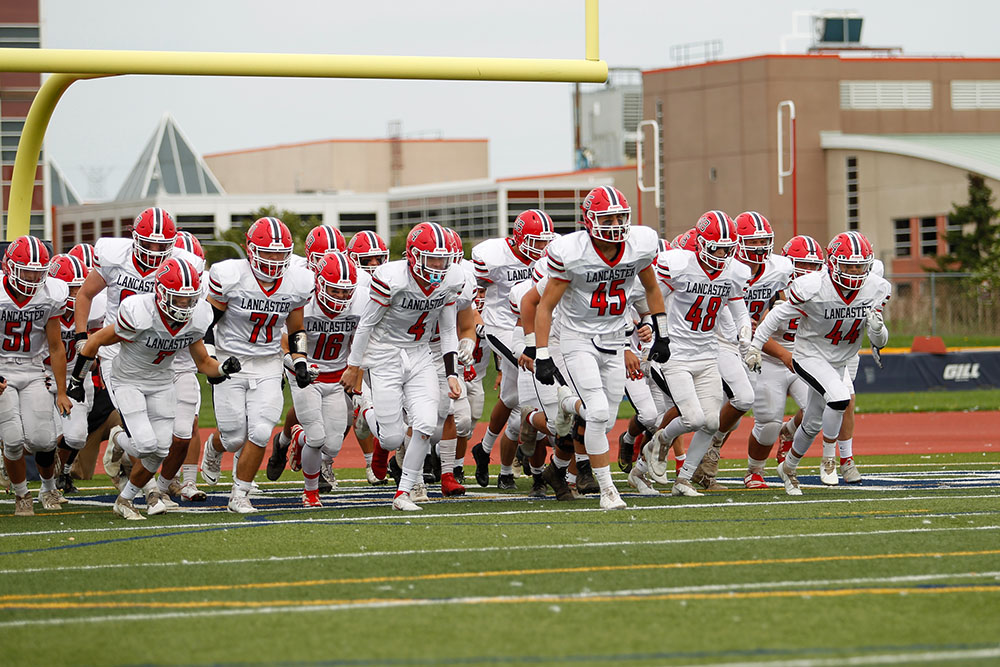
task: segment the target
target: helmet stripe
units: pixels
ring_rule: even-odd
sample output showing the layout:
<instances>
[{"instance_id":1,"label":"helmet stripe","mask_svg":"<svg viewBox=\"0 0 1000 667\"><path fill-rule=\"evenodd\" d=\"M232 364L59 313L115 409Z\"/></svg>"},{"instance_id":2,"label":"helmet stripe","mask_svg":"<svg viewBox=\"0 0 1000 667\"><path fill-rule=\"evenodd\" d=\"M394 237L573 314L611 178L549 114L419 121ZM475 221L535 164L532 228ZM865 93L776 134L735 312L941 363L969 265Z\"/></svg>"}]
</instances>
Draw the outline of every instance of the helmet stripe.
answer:
<instances>
[{"instance_id":1,"label":"helmet stripe","mask_svg":"<svg viewBox=\"0 0 1000 667\"><path fill-rule=\"evenodd\" d=\"M755 212L751 212L751 216L753 220L755 225L755 229L757 233L766 233L766 229L764 225L763 221L759 213Z\"/></svg>"},{"instance_id":2,"label":"helmet stripe","mask_svg":"<svg viewBox=\"0 0 1000 667\"><path fill-rule=\"evenodd\" d=\"M614 206L620 206L620 202L614 187L608 186L603 186L603 190L604 189L609 199L610 203Z\"/></svg>"},{"instance_id":3,"label":"helmet stripe","mask_svg":"<svg viewBox=\"0 0 1000 667\"><path fill-rule=\"evenodd\" d=\"M281 240L281 231L276 218L272 217L268 217L267 219L269 223L271 231L272 239L272 243L279 243Z\"/></svg>"},{"instance_id":4,"label":"helmet stripe","mask_svg":"<svg viewBox=\"0 0 1000 667\"><path fill-rule=\"evenodd\" d=\"M182 282L182 287L189 288L193 287L190 267L187 261L179 259L177 263L181 270Z\"/></svg>"},{"instance_id":5,"label":"helmet stripe","mask_svg":"<svg viewBox=\"0 0 1000 667\"><path fill-rule=\"evenodd\" d=\"M67 254L71 262L74 272L74 279L76 280L83 279L84 276L83 265L79 258Z\"/></svg>"},{"instance_id":6,"label":"helmet stripe","mask_svg":"<svg viewBox=\"0 0 1000 667\"><path fill-rule=\"evenodd\" d=\"M543 210L539 209L532 209L538 216L541 221L542 225L542 232L551 232L551 219Z\"/></svg>"},{"instance_id":7,"label":"helmet stripe","mask_svg":"<svg viewBox=\"0 0 1000 667\"><path fill-rule=\"evenodd\" d=\"M366 229L363 233L368 242L370 251L377 250L378 246L377 239L374 233Z\"/></svg>"},{"instance_id":8,"label":"helmet stripe","mask_svg":"<svg viewBox=\"0 0 1000 667\"><path fill-rule=\"evenodd\" d=\"M337 246L333 229L327 225L323 225L322 228L326 237L328 250L336 250Z\"/></svg>"},{"instance_id":9,"label":"helmet stripe","mask_svg":"<svg viewBox=\"0 0 1000 667\"><path fill-rule=\"evenodd\" d=\"M336 256L340 265L340 275L342 280L348 278L350 273L349 270L349 265L346 257L342 254L338 252Z\"/></svg>"},{"instance_id":10,"label":"helmet stripe","mask_svg":"<svg viewBox=\"0 0 1000 667\"><path fill-rule=\"evenodd\" d=\"M862 255L861 245L858 239L857 240L856 232L848 232L847 235L850 240L852 248L852 254L857 255Z\"/></svg>"},{"instance_id":11,"label":"helmet stripe","mask_svg":"<svg viewBox=\"0 0 1000 667\"><path fill-rule=\"evenodd\" d=\"M445 236L443 230L439 224L431 222L430 225L433 231L436 240L436 244L438 248L446 248Z\"/></svg>"},{"instance_id":12,"label":"helmet stripe","mask_svg":"<svg viewBox=\"0 0 1000 667\"><path fill-rule=\"evenodd\" d=\"M29 236L28 237L30 257L30 261L32 264L36 264L40 262L39 256L40 254L38 246L38 241L35 237Z\"/></svg>"},{"instance_id":13,"label":"helmet stripe","mask_svg":"<svg viewBox=\"0 0 1000 667\"><path fill-rule=\"evenodd\" d=\"M713 211L718 220L720 229L720 241L730 240L729 235L730 230L726 222L726 214L720 210Z\"/></svg>"},{"instance_id":14,"label":"helmet stripe","mask_svg":"<svg viewBox=\"0 0 1000 667\"><path fill-rule=\"evenodd\" d=\"M94 262L94 251L93 247L89 244L83 244L83 252L87 264L92 266Z\"/></svg>"}]
</instances>

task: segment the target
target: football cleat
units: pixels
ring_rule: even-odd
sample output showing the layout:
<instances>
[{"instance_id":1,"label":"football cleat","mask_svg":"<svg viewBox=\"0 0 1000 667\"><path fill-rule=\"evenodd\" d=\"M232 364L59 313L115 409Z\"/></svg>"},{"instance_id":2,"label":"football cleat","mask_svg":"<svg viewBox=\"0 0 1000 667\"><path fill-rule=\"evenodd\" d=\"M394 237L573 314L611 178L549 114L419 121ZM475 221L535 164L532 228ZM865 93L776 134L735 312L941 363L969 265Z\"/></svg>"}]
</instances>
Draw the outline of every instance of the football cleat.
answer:
<instances>
[{"instance_id":1,"label":"football cleat","mask_svg":"<svg viewBox=\"0 0 1000 667\"><path fill-rule=\"evenodd\" d=\"M658 434L643 447L642 454L645 460L648 469L649 475L655 482L662 484L669 484L667 459L669 450L669 443L663 444L662 430L657 433Z\"/></svg>"},{"instance_id":2,"label":"football cleat","mask_svg":"<svg viewBox=\"0 0 1000 667\"><path fill-rule=\"evenodd\" d=\"M183 501L204 502L207 498L207 494L196 487L195 481L189 480L181 484L179 496Z\"/></svg>"},{"instance_id":3,"label":"football cleat","mask_svg":"<svg viewBox=\"0 0 1000 667\"><path fill-rule=\"evenodd\" d=\"M577 461L577 478L576 483L577 489L581 494L590 495L600 493L600 487L593 475L590 460L584 460L582 461Z\"/></svg>"},{"instance_id":4,"label":"football cleat","mask_svg":"<svg viewBox=\"0 0 1000 667\"><path fill-rule=\"evenodd\" d=\"M783 462L777 466L777 473L784 485L787 494L793 496L801 496L802 492L795 472L788 472L785 468L784 462Z\"/></svg>"},{"instance_id":5,"label":"football cleat","mask_svg":"<svg viewBox=\"0 0 1000 667\"><path fill-rule=\"evenodd\" d=\"M824 485L831 486L838 486L837 463L835 457L824 457L821 462L820 467L820 480Z\"/></svg>"},{"instance_id":6,"label":"football cleat","mask_svg":"<svg viewBox=\"0 0 1000 667\"><path fill-rule=\"evenodd\" d=\"M497 480L497 488L502 491L512 490L516 490L516 483L513 474L499 474Z\"/></svg>"},{"instance_id":7,"label":"football cleat","mask_svg":"<svg viewBox=\"0 0 1000 667\"><path fill-rule=\"evenodd\" d=\"M368 484L374 486L385 485L387 480L384 477L381 479L378 478L375 473L372 465L368 465L365 470L366 474L366 477Z\"/></svg>"},{"instance_id":8,"label":"football cleat","mask_svg":"<svg viewBox=\"0 0 1000 667\"><path fill-rule=\"evenodd\" d=\"M33 503L33 498L29 490L29 493L23 496L15 496L15 507L14 516L34 516Z\"/></svg>"},{"instance_id":9,"label":"football cleat","mask_svg":"<svg viewBox=\"0 0 1000 667\"><path fill-rule=\"evenodd\" d=\"M360 441L372 435L367 419L365 415L367 411L373 407L371 401L363 396L356 397L356 405L354 415L354 420L353 424L356 436Z\"/></svg>"},{"instance_id":10,"label":"football cleat","mask_svg":"<svg viewBox=\"0 0 1000 667\"><path fill-rule=\"evenodd\" d=\"M163 502L162 495L159 491L152 491L146 494L147 516L153 516L165 513L167 510L166 504Z\"/></svg>"},{"instance_id":11,"label":"football cleat","mask_svg":"<svg viewBox=\"0 0 1000 667\"><path fill-rule=\"evenodd\" d=\"M326 493L338 488L338 483L335 472L332 467L332 460L328 462L324 461L321 465L320 488L321 492ZM322 488L325 486L325 490Z\"/></svg>"},{"instance_id":12,"label":"football cleat","mask_svg":"<svg viewBox=\"0 0 1000 667\"><path fill-rule=\"evenodd\" d=\"M432 445L429 452L425 457L423 467L423 479L425 484L432 484L440 481L441 473L440 457L436 451L434 446Z\"/></svg>"},{"instance_id":13,"label":"football cleat","mask_svg":"<svg viewBox=\"0 0 1000 667\"><path fill-rule=\"evenodd\" d=\"M318 490L304 490L302 498L302 506L308 508L318 508L323 506L319 496L319 491Z\"/></svg>"},{"instance_id":14,"label":"football cleat","mask_svg":"<svg viewBox=\"0 0 1000 667\"><path fill-rule=\"evenodd\" d=\"M637 467L633 467L629 473L627 483L641 495L646 496L656 496L660 495L643 473Z\"/></svg>"},{"instance_id":15,"label":"football cleat","mask_svg":"<svg viewBox=\"0 0 1000 667\"><path fill-rule=\"evenodd\" d=\"M460 484L465 484L464 469L464 465L458 465L453 468L453 474L456 481Z\"/></svg>"},{"instance_id":16,"label":"football cleat","mask_svg":"<svg viewBox=\"0 0 1000 667\"><path fill-rule=\"evenodd\" d=\"M606 510L617 510L627 508L627 505L614 486L610 486L601 492L600 497L600 508Z\"/></svg>"},{"instance_id":17,"label":"football cleat","mask_svg":"<svg viewBox=\"0 0 1000 667\"><path fill-rule=\"evenodd\" d=\"M457 481L452 473L444 472L441 477L441 489L443 497L455 497L465 495L465 487Z\"/></svg>"},{"instance_id":18,"label":"football cleat","mask_svg":"<svg viewBox=\"0 0 1000 667\"><path fill-rule=\"evenodd\" d=\"M304 430L301 426L296 424L291 430L291 441L288 449L289 463L289 467L293 472L297 472L301 471L301 452L304 442L305 435Z\"/></svg>"},{"instance_id":19,"label":"football cleat","mask_svg":"<svg viewBox=\"0 0 1000 667\"><path fill-rule=\"evenodd\" d=\"M568 387L564 385L560 385L557 391L558 403L557 412L553 427L557 436L562 437L569 435L574 421L575 413L567 411L563 408L563 403L564 399L574 396L572 390Z\"/></svg>"},{"instance_id":20,"label":"football cleat","mask_svg":"<svg viewBox=\"0 0 1000 667\"><path fill-rule=\"evenodd\" d=\"M537 430L532 422L530 418L534 411L530 406L521 406L520 447L521 451L529 458L533 455L536 447L537 435Z\"/></svg>"},{"instance_id":21,"label":"football cleat","mask_svg":"<svg viewBox=\"0 0 1000 667\"><path fill-rule=\"evenodd\" d=\"M429 502L429 497L427 493L427 485L422 483L416 483L410 491L410 497L413 502Z\"/></svg>"},{"instance_id":22,"label":"football cleat","mask_svg":"<svg viewBox=\"0 0 1000 667\"><path fill-rule=\"evenodd\" d=\"M110 428L108 440L102 460L102 463L106 473L111 477L119 476L121 467L121 460L124 452L116 443L116 437L118 433L123 431L122 426L116 425Z\"/></svg>"},{"instance_id":23,"label":"football cleat","mask_svg":"<svg viewBox=\"0 0 1000 667\"><path fill-rule=\"evenodd\" d=\"M571 501L575 499L572 492L565 479L566 469L557 467L554 463L549 463L543 471L542 476L547 485L555 492L557 501Z\"/></svg>"},{"instance_id":24,"label":"football cleat","mask_svg":"<svg viewBox=\"0 0 1000 667\"><path fill-rule=\"evenodd\" d=\"M489 474L490 454L485 451L481 443L474 445L471 451L476 464L475 477L477 484L482 487L487 487L489 484Z\"/></svg>"},{"instance_id":25,"label":"football cleat","mask_svg":"<svg viewBox=\"0 0 1000 667\"><path fill-rule=\"evenodd\" d=\"M401 491L397 492L392 504L392 509L400 511L419 511L423 509L413 502L408 492Z\"/></svg>"},{"instance_id":26,"label":"football cleat","mask_svg":"<svg viewBox=\"0 0 1000 667\"><path fill-rule=\"evenodd\" d=\"M240 514L246 514L258 512L257 510L251 503L248 496L242 495L231 496L228 502L227 507L228 511Z\"/></svg>"},{"instance_id":27,"label":"football cleat","mask_svg":"<svg viewBox=\"0 0 1000 667\"><path fill-rule=\"evenodd\" d=\"M511 464L513 477L515 480L520 478L523 473L523 455L519 447L515 449L515 455Z\"/></svg>"},{"instance_id":28,"label":"football cleat","mask_svg":"<svg viewBox=\"0 0 1000 667\"><path fill-rule=\"evenodd\" d=\"M542 473L532 473L532 487L528 494L528 498L545 499L547 494L546 489L546 483Z\"/></svg>"},{"instance_id":29,"label":"football cleat","mask_svg":"<svg viewBox=\"0 0 1000 667\"><path fill-rule=\"evenodd\" d=\"M381 447L378 439L375 438L372 462L370 467L373 475L380 483L385 483L388 470L388 460L389 452Z\"/></svg>"},{"instance_id":30,"label":"football cleat","mask_svg":"<svg viewBox=\"0 0 1000 667\"><path fill-rule=\"evenodd\" d=\"M705 495L698 491L697 491L690 481L684 478L677 478L674 483L671 490L671 496L699 497Z\"/></svg>"},{"instance_id":31,"label":"football cleat","mask_svg":"<svg viewBox=\"0 0 1000 667\"><path fill-rule=\"evenodd\" d=\"M618 464L619 468L622 472L629 473L633 465L634 452L633 445L629 445L624 439L627 431L623 431L619 436L619 443Z\"/></svg>"},{"instance_id":32,"label":"football cleat","mask_svg":"<svg viewBox=\"0 0 1000 667\"><path fill-rule=\"evenodd\" d=\"M203 479L211 486L215 486L218 482L221 473L222 453L215 450L213 444L215 434L212 432L206 440L200 466Z\"/></svg>"},{"instance_id":33,"label":"football cleat","mask_svg":"<svg viewBox=\"0 0 1000 667\"><path fill-rule=\"evenodd\" d=\"M793 437L787 437L786 439L784 425L779 433L779 446L776 455L776 460L779 465L784 461L793 444ZM794 428L793 430L793 436L794 434Z\"/></svg>"},{"instance_id":34,"label":"football cleat","mask_svg":"<svg viewBox=\"0 0 1000 667\"><path fill-rule=\"evenodd\" d=\"M389 458L388 474L393 480L396 487L398 488L402 474L402 470L395 456Z\"/></svg>"},{"instance_id":35,"label":"football cleat","mask_svg":"<svg viewBox=\"0 0 1000 667\"><path fill-rule=\"evenodd\" d=\"M61 473L58 477L57 484L57 488L63 492L68 494L77 493L78 489L75 485L71 475L68 473Z\"/></svg>"},{"instance_id":36,"label":"football cleat","mask_svg":"<svg viewBox=\"0 0 1000 667\"><path fill-rule=\"evenodd\" d=\"M57 487L54 492L56 495L55 497L57 502L61 504L69 502L61 490Z\"/></svg>"},{"instance_id":37,"label":"football cleat","mask_svg":"<svg viewBox=\"0 0 1000 667\"><path fill-rule=\"evenodd\" d=\"M48 510L61 510L62 507L59 501L59 496L58 491L43 491L38 495L43 509Z\"/></svg>"},{"instance_id":38,"label":"football cleat","mask_svg":"<svg viewBox=\"0 0 1000 667\"><path fill-rule=\"evenodd\" d=\"M844 479L845 483L852 484L860 484L862 481L861 475L856 466L852 456L845 460L839 467L840 474Z\"/></svg>"},{"instance_id":39,"label":"football cleat","mask_svg":"<svg viewBox=\"0 0 1000 667\"><path fill-rule=\"evenodd\" d=\"M765 489L769 488L761 473L753 472L749 472L744 478L744 484L747 489Z\"/></svg>"},{"instance_id":40,"label":"football cleat","mask_svg":"<svg viewBox=\"0 0 1000 667\"><path fill-rule=\"evenodd\" d=\"M137 511L132 501L119 496L116 500L113 506L113 512L117 515L127 520L145 520L146 518Z\"/></svg>"},{"instance_id":41,"label":"football cleat","mask_svg":"<svg viewBox=\"0 0 1000 667\"><path fill-rule=\"evenodd\" d=\"M266 469L266 475L269 481L277 481L284 471L287 463L287 454L290 443L284 446L280 444L281 430L272 437L272 450L267 462Z\"/></svg>"},{"instance_id":42,"label":"football cleat","mask_svg":"<svg viewBox=\"0 0 1000 667\"><path fill-rule=\"evenodd\" d=\"M727 488L716 481L720 456L721 442L716 446L714 439L712 445L705 454L701 462L692 477L692 482L701 486L705 489L713 491L724 490Z\"/></svg>"}]
</instances>

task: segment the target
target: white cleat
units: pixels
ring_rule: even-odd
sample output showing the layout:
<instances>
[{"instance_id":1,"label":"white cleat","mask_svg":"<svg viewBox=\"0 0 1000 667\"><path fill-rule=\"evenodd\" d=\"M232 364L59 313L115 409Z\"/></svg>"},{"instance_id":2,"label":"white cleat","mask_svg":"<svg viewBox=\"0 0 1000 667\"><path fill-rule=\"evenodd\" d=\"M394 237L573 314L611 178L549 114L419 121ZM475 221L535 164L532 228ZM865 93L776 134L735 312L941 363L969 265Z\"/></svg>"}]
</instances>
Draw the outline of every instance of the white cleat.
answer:
<instances>
[{"instance_id":1,"label":"white cleat","mask_svg":"<svg viewBox=\"0 0 1000 667\"><path fill-rule=\"evenodd\" d=\"M205 443L200 466L203 479L211 486L215 486L218 482L221 473L222 453L216 451L213 445L215 434L210 434Z\"/></svg>"},{"instance_id":2,"label":"white cleat","mask_svg":"<svg viewBox=\"0 0 1000 667\"><path fill-rule=\"evenodd\" d=\"M662 484L669 484L668 473L668 461L669 443L665 446L661 441L660 430L655 437L643 446L642 454L647 466L649 475L653 481Z\"/></svg>"},{"instance_id":3,"label":"white cleat","mask_svg":"<svg viewBox=\"0 0 1000 667\"><path fill-rule=\"evenodd\" d=\"M826 457L822 459L820 467L820 479L823 484L829 486L834 486L838 485L837 465L835 457Z\"/></svg>"},{"instance_id":4,"label":"white cleat","mask_svg":"<svg viewBox=\"0 0 1000 667\"><path fill-rule=\"evenodd\" d=\"M146 494L147 514L149 516L153 516L165 513L167 511L167 507L162 495L159 491L152 491Z\"/></svg>"},{"instance_id":5,"label":"white cleat","mask_svg":"<svg viewBox=\"0 0 1000 667\"><path fill-rule=\"evenodd\" d=\"M413 486L410 492L410 497L413 502L417 503L424 502L428 502L429 498L427 494L427 486L423 483L418 483Z\"/></svg>"},{"instance_id":6,"label":"white cleat","mask_svg":"<svg viewBox=\"0 0 1000 667\"><path fill-rule=\"evenodd\" d=\"M600 508L604 510L614 510L625 509L627 505L615 487L611 486L601 492L600 499Z\"/></svg>"},{"instance_id":7,"label":"white cleat","mask_svg":"<svg viewBox=\"0 0 1000 667\"><path fill-rule=\"evenodd\" d=\"M240 514L247 514L257 512L257 510L251 503L248 496L240 495L230 497L227 507L228 511Z\"/></svg>"},{"instance_id":8,"label":"white cleat","mask_svg":"<svg viewBox=\"0 0 1000 667\"><path fill-rule=\"evenodd\" d=\"M202 502L207 499L207 494L196 487L195 481L189 480L180 485L179 495L182 500L189 501Z\"/></svg>"},{"instance_id":9,"label":"white cleat","mask_svg":"<svg viewBox=\"0 0 1000 667\"><path fill-rule=\"evenodd\" d=\"M116 436L124 430L121 426L116 425L110 428L108 442L102 460L102 464L106 472L110 477L114 478L120 475L121 469L121 459L124 452L116 443Z\"/></svg>"},{"instance_id":10,"label":"white cleat","mask_svg":"<svg viewBox=\"0 0 1000 667\"><path fill-rule=\"evenodd\" d=\"M132 502L119 496L116 500L113 506L113 512L117 515L127 520L145 520L146 518L137 511Z\"/></svg>"},{"instance_id":11,"label":"white cleat","mask_svg":"<svg viewBox=\"0 0 1000 667\"><path fill-rule=\"evenodd\" d=\"M795 472L788 473L785 468L785 463L784 461L777 466L777 473L784 485L787 494L791 496L801 496L802 492Z\"/></svg>"},{"instance_id":12,"label":"white cleat","mask_svg":"<svg viewBox=\"0 0 1000 667\"><path fill-rule=\"evenodd\" d=\"M644 474L645 473L639 471L638 467L634 466L628 476L628 484L633 488L637 490L640 495L645 496L659 496L660 494L657 490L653 488L651 484Z\"/></svg>"},{"instance_id":13,"label":"white cleat","mask_svg":"<svg viewBox=\"0 0 1000 667\"><path fill-rule=\"evenodd\" d=\"M564 385L560 385L557 391L558 406L555 420L553 426L557 436L562 437L569 435L571 430L575 413L567 411L563 408L563 400L575 396L570 388Z\"/></svg>"},{"instance_id":14,"label":"white cleat","mask_svg":"<svg viewBox=\"0 0 1000 667\"><path fill-rule=\"evenodd\" d=\"M338 481L332 466L332 461L328 462L323 462L321 465L321 476L331 485L331 491L338 488Z\"/></svg>"},{"instance_id":15,"label":"white cleat","mask_svg":"<svg viewBox=\"0 0 1000 667\"><path fill-rule=\"evenodd\" d=\"M48 510L61 510L62 508L59 497L61 496L57 489L52 491L44 491L39 494L39 500L41 503L43 509Z\"/></svg>"},{"instance_id":16,"label":"white cleat","mask_svg":"<svg viewBox=\"0 0 1000 667\"><path fill-rule=\"evenodd\" d=\"M370 464L366 465L366 476L368 484L374 486L385 485L388 481L384 479L380 480L375 474Z\"/></svg>"},{"instance_id":17,"label":"white cleat","mask_svg":"<svg viewBox=\"0 0 1000 667\"><path fill-rule=\"evenodd\" d=\"M690 480L678 477L673 484L671 491L671 496L698 497L705 495L700 492L691 484Z\"/></svg>"},{"instance_id":18,"label":"white cleat","mask_svg":"<svg viewBox=\"0 0 1000 667\"><path fill-rule=\"evenodd\" d=\"M845 483L852 484L860 484L862 480L861 475L856 466L852 457L846 460L839 468L841 476L844 478Z\"/></svg>"},{"instance_id":19,"label":"white cleat","mask_svg":"<svg viewBox=\"0 0 1000 667\"><path fill-rule=\"evenodd\" d=\"M392 504L392 508L395 510L404 511L420 511L423 509L413 502L408 492L402 492L395 497Z\"/></svg>"}]
</instances>

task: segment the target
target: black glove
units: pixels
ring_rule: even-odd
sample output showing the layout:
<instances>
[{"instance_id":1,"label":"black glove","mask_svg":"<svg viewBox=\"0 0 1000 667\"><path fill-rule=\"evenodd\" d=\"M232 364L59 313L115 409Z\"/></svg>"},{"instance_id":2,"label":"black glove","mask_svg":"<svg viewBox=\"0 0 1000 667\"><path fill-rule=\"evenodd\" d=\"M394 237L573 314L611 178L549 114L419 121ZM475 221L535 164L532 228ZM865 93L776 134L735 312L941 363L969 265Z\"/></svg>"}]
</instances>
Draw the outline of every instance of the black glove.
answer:
<instances>
[{"instance_id":1,"label":"black glove","mask_svg":"<svg viewBox=\"0 0 1000 667\"><path fill-rule=\"evenodd\" d=\"M67 395L69 398L79 403L83 403L85 399L85 390L82 382L76 379L71 377L68 382Z\"/></svg>"},{"instance_id":2,"label":"black glove","mask_svg":"<svg viewBox=\"0 0 1000 667\"><path fill-rule=\"evenodd\" d=\"M299 388L305 388L312 382L308 371L308 367L305 358L295 361L295 375L296 383Z\"/></svg>"},{"instance_id":3,"label":"black glove","mask_svg":"<svg viewBox=\"0 0 1000 667\"><path fill-rule=\"evenodd\" d=\"M237 358L233 357L229 357L224 361L223 361L220 367L221 372L228 377L233 374L238 373L241 369L241 365Z\"/></svg>"},{"instance_id":4,"label":"black glove","mask_svg":"<svg viewBox=\"0 0 1000 667\"><path fill-rule=\"evenodd\" d=\"M554 361L550 358L545 359L536 359L535 364L535 375L539 382L545 385L554 385L558 371Z\"/></svg>"},{"instance_id":5,"label":"black glove","mask_svg":"<svg viewBox=\"0 0 1000 667\"><path fill-rule=\"evenodd\" d=\"M523 351L522 354L526 356L531 359L535 359L536 355L536 346L526 346Z\"/></svg>"},{"instance_id":6,"label":"black glove","mask_svg":"<svg viewBox=\"0 0 1000 667\"><path fill-rule=\"evenodd\" d=\"M658 363L665 363L670 358L669 338L656 336L648 355L650 361Z\"/></svg>"}]
</instances>

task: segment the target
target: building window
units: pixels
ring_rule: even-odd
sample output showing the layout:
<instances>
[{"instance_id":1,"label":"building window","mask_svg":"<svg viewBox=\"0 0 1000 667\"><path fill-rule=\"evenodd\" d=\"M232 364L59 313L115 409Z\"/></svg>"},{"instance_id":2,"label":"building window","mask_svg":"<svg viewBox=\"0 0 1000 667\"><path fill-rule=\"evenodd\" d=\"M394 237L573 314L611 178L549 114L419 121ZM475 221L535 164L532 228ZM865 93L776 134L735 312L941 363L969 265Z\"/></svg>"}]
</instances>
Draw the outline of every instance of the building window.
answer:
<instances>
[{"instance_id":1,"label":"building window","mask_svg":"<svg viewBox=\"0 0 1000 667\"><path fill-rule=\"evenodd\" d=\"M946 231L950 233L953 232L963 232L963 225L960 223L953 222L949 219L946 223ZM957 244L953 243L948 243L947 250L948 254L954 254L957 248Z\"/></svg>"},{"instance_id":2,"label":"building window","mask_svg":"<svg viewBox=\"0 0 1000 667\"><path fill-rule=\"evenodd\" d=\"M338 226L341 232L346 236L350 237L360 231L370 230L375 231L376 225L376 213L372 212L366 213L343 213L339 214Z\"/></svg>"},{"instance_id":3,"label":"building window","mask_svg":"<svg viewBox=\"0 0 1000 667\"><path fill-rule=\"evenodd\" d=\"M921 256L932 257L937 255L938 241L937 217L927 217L920 220L920 238Z\"/></svg>"},{"instance_id":4,"label":"building window","mask_svg":"<svg viewBox=\"0 0 1000 667\"><path fill-rule=\"evenodd\" d=\"M953 110L996 109L1000 109L1000 80L952 80L951 85L951 105Z\"/></svg>"},{"instance_id":5,"label":"building window","mask_svg":"<svg viewBox=\"0 0 1000 667\"><path fill-rule=\"evenodd\" d=\"M179 229L189 232L201 240L215 240L215 216L211 214L188 214L186 215L177 215L175 218Z\"/></svg>"},{"instance_id":6,"label":"building window","mask_svg":"<svg viewBox=\"0 0 1000 667\"><path fill-rule=\"evenodd\" d=\"M911 232L909 219L897 219L894 222L895 257L907 257L911 256Z\"/></svg>"},{"instance_id":7,"label":"building window","mask_svg":"<svg viewBox=\"0 0 1000 667\"><path fill-rule=\"evenodd\" d=\"M847 229L853 231L859 229L859 206L858 175L857 156L848 156L846 159L846 215Z\"/></svg>"},{"instance_id":8,"label":"building window","mask_svg":"<svg viewBox=\"0 0 1000 667\"><path fill-rule=\"evenodd\" d=\"M840 81L840 108L846 110L869 110L884 109L929 110L933 108L932 81Z\"/></svg>"}]
</instances>

